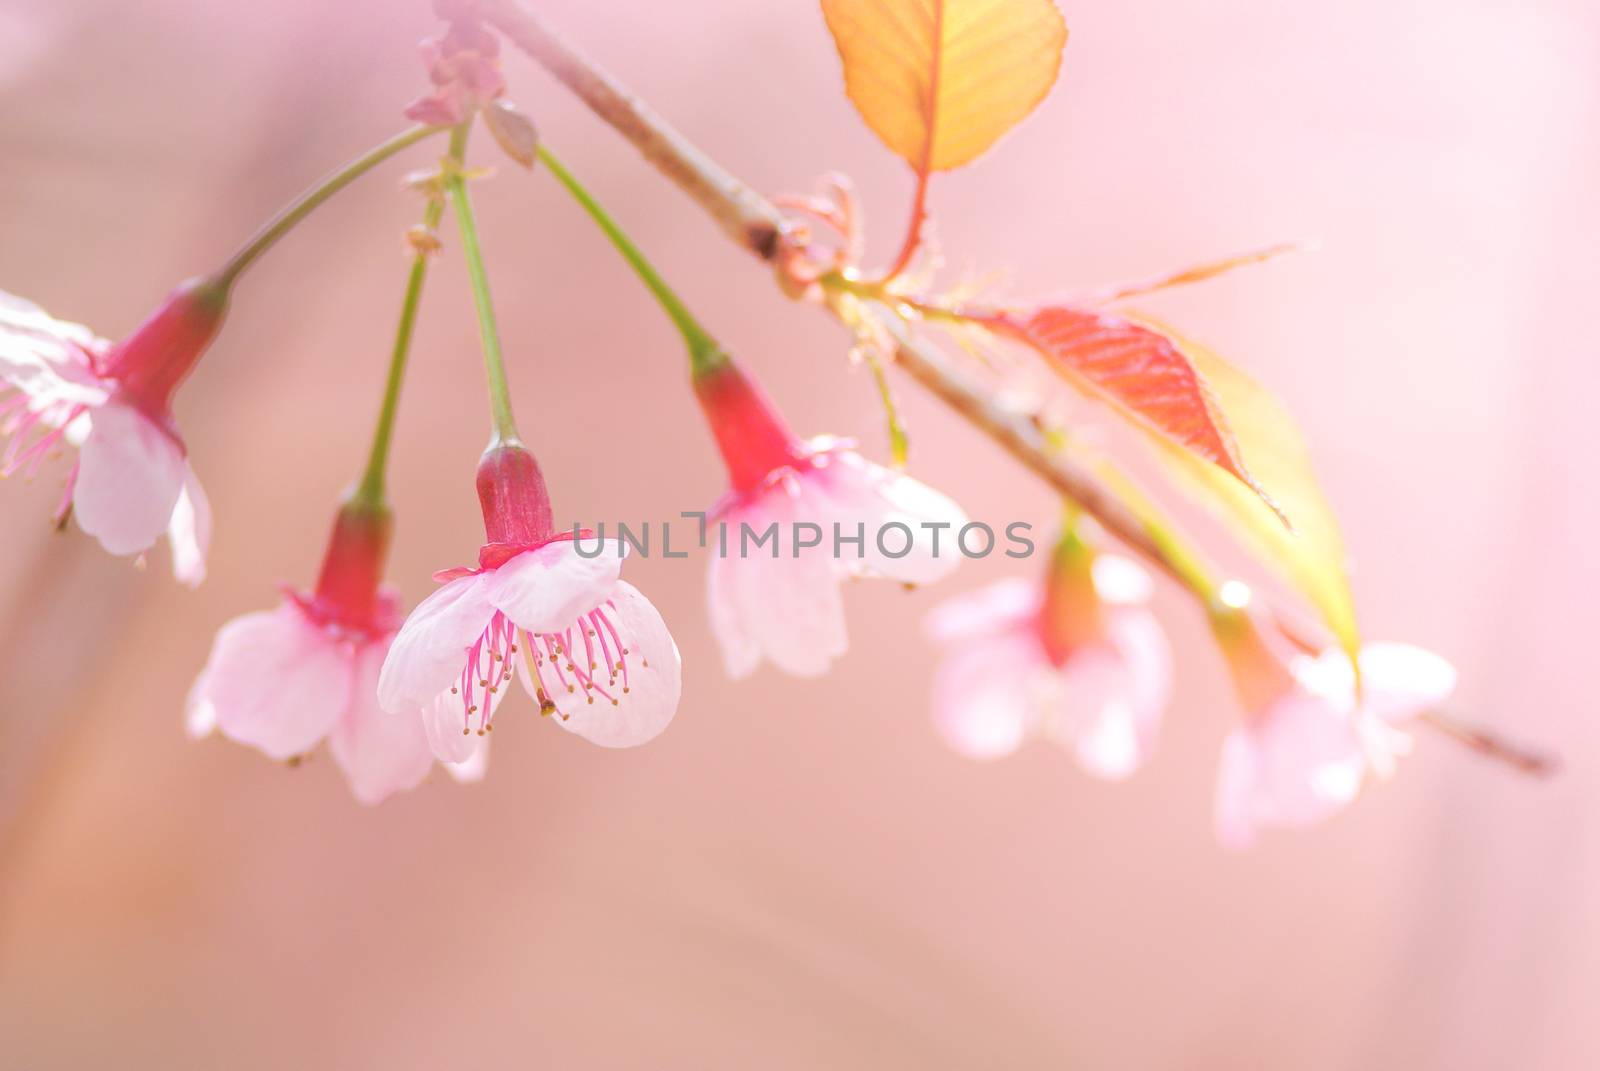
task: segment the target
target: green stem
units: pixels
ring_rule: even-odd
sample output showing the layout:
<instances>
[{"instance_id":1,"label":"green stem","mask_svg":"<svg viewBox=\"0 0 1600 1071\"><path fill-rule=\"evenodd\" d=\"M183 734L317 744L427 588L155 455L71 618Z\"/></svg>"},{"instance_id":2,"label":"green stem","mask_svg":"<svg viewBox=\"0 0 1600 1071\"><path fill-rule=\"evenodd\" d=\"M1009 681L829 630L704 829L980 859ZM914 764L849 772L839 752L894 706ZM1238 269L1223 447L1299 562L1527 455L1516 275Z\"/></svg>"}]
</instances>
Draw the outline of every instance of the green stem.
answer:
<instances>
[{"instance_id":1,"label":"green stem","mask_svg":"<svg viewBox=\"0 0 1600 1071\"><path fill-rule=\"evenodd\" d=\"M447 167L444 178L446 188L455 206L464 255L477 309L487 381L495 430L499 440L508 441L519 438L515 424L501 346L474 216L465 180L460 170L471 120L453 127L450 144L451 167Z\"/></svg>"},{"instance_id":2,"label":"green stem","mask_svg":"<svg viewBox=\"0 0 1600 1071\"><path fill-rule=\"evenodd\" d=\"M539 158L606 235L650 291L680 331L689 350L692 374L697 378L724 367L729 359L725 351L692 315L684 304L620 227L587 190L542 143L538 149Z\"/></svg>"},{"instance_id":3,"label":"green stem","mask_svg":"<svg viewBox=\"0 0 1600 1071\"><path fill-rule=\"evenodd\" d=\"M224 289L232 284L250 265L322 203L364 174L394 155L429 136L446 129L438 126L420 126L401 133L379 145L323 179L283 209L234 254L212 278L215 283Z\"/></svg>"},{"instance_id":4,"label":"green stem","mask_svg":"<svg viewBox=\"0 0 1600 1071\"><path fill-rule=\"evenodd\" d=\"M354 495L355 502L376 511L386 508L386 468L395 420L429 256L427 252L419 249L412 264L406 287L383 399L366 468ZM424 215L424 227L431 232L438 226L445 206L442 199L429 200Z\"/></svg>"}]
</instances>

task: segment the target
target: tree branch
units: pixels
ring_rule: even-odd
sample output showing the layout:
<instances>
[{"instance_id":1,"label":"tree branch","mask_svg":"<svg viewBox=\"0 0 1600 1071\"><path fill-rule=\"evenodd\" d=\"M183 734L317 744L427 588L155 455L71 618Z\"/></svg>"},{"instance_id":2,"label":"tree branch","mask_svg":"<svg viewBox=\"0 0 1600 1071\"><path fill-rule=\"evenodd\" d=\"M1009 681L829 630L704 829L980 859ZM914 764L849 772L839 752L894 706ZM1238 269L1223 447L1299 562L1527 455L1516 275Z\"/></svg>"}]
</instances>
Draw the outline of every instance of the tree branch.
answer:
<instances>
[{"instance_id":1,"label":"tree branch","mask_svg":"<svg viewBox=\"0 0 1600 1071\"><path fill-rule=\"evenodd\" d=\"M787 227L779 209L704 154L616 80L552 32L526 5L516 0L478 0L481 16L563 83L711 216L729 237L765 262L777 259ZM1032 416L998 404L932 344L896 327L897 365L1062 494L1081 505L1107 531L1187 587L1185 572L1109 488L1087 471L1054 451Z\"/></svg>"}]
</instances>

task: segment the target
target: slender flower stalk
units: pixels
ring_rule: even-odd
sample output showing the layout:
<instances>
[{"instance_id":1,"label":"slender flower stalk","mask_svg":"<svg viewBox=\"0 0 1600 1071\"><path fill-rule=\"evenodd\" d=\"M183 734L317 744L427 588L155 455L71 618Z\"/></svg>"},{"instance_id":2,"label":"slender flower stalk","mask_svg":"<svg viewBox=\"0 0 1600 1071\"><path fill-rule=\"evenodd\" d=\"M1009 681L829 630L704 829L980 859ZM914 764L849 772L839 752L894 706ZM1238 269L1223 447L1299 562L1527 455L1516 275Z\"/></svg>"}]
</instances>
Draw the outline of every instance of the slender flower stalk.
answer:
<instances>
[{"instance_id":1,"label":"slender flower stalk","mask_svg":"<svg viewBox=\"0 0 1600 1071\"><path fill-rule=\"evenodd\" d=\"M325 741L356 797L368 805L420 784L435 763L420 702L400 716L384 711L377 702L377 679L402 621L398 593L383 580L394 520L384 492L387 459L429 254L419 247L410 270L371 450L362 475L337 513L315 588L307 593L286 587L279 607L236 617L219 631L206 664L191 690L186 717L191 736L206 736L214 729L277 760L293 760ZM442 762L457 780L475 780L484 772L481 757L474 762ZM443 200L433 199L424 211L424 227L431 231L442 217Z\"/></svg>"},{"instance_id":2,"label":"slender flower stalk","mask_svg":"<svg viewBox=\"0 0 1600 1071\"><path fill-rule=\"evenodd\" d=\"M422 125L412 128L385 141L321 180L282 210L238 250L211 279L220 286L227 287L262 255L320 205L361 176L408 147L447 128L439 126Z\"/></svg>"},{"instance_id":3,"label":"slender flower stalk","mask_svg":"<svg viewBox=\"0 0 1600 1071\"><path fill-rule=\"evenodd\" d=\"M445 187L455 208L459 231L478 316L488 390L496 436L501 442L512 442L519 439L513 414L500 340L474 215L464 176L461 172L465 147L471 124L470 119L452 129L449 160L443 177Z\"/></svg>"},{"instance_id":4,"label":"slender flower stalk","mask_svg":"<svg viewBox=\"0 0 1600 1071\"><path fill-rule=\"evenodd\" d=\"M539 158L612 242L653 295L681 333L689 352L693 375L698 378L728 363L729 356L692 315L681 300L624 232L586 189L542 142L538 149Z\"/></svg>"},{"instance_id":5,"label":"slender flower stalk","mask_svg":"<svg viewBox=\"0 0 1600 1071\"><path fill-rule=\"evenodd\" d=\"M420 248L415 254L406 287L383 398L367 465L354 494L354 501L375 507L386 505L386 471L392 434L422 290L427 271L429 252ZM425 209L423 227L430 232L438 226L445 208L442 199L431 199Z\"/></svg>"}]
</instances>

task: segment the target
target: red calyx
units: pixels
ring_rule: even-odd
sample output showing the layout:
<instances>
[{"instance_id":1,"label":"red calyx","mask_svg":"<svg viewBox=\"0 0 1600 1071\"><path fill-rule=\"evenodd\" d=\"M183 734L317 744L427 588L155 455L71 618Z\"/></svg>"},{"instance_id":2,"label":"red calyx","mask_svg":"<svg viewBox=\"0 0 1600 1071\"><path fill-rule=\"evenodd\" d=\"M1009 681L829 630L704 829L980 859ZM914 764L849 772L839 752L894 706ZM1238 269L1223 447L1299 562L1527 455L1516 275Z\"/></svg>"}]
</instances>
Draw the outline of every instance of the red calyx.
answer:
<instances>
[{"instance_id":1,"label":"red calyx","mask_svg":"<svg viewBox=\"0 0 1600 1071\"><path fill-rule=\"evenodd\" d=\"M381 589L393 527L393 515L386 507L376 507L351 501L346 503L337 515L325 554L314 596L307 608L322 618L348 628L374 632L383 631L391 624L385 620L392 608Z\"/></svg>"},{"instance_id":2,"label":"red calyx","mask_svg":"<svg viewBox=\"0 0 1600 1071\"><path fill-rule=\"evenodd\" d=\"M156 421L166 421L174 391L185 380L220 329L228 303L228 289L205 279L191 279L179 285L168 297L134 332L122 340L103 358L103 374L117 381L119 393Z\"/></svg>"},{"instance_id":3,"label":"red calyx","mask_svg":"<svg viewBox=\"0 0 1600 1071\"><path fill-rule=\"evenodd\" d=\"M476 482L488 543L524 546L537 546L549 541L554 535L553 515L545 482L534 456L520 442L496 440L484 453L477 469Z\"/></svg>"},{"instance_id":4,"label":"red calyx","mask_svg":"<svg viewBox=\"0 0 1600 1071\"><path fill-rule=\"evenodd\" d=\"M1093 578L1094 551L1069 529L1061 538L1051 556L1039 618L1039 634L1047 655L1054 665L1060 666L1077 650L1100 639L1103 635L1102 606Z\"/></svg>"},{"instance_id":5,"label":"red calyx","mask_svg":"<svg viewBox=\"0 0 1600 1071\"><path fill-rule=\"evenodd\" d=\"M729 360L714 370L695 377L693 386L725 462L733 490L743 492L759 487L773 470L795 463L803 458L804 450L781 415L756 382L745 375L733 361Z\"/></svg>"}]
</instances>

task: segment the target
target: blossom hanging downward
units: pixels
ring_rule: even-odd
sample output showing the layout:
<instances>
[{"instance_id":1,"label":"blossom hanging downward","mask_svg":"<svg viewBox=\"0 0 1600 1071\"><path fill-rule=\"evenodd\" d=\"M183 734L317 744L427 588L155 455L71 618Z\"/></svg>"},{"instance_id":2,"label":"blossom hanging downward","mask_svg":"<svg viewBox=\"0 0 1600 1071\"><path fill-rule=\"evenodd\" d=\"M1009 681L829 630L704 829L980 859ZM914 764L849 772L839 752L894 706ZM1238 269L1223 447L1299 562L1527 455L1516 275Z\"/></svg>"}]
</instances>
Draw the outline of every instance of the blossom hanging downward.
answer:
<instances>
[{"instance_id":1,"label":"blossom hanging downward","mask_svg":"<svg viewBox=\"0 0 1600 1071\"><path fill-rule=\"evenodd\" d=\"M480 753L514 673L545 714L566 729L604 747L624 747L645 743L661 732L674 717L681 690L681 664L676 645L657 611L641 593L619 578L624 545L612 539L596 552L586 544L582 555L570 533L555 534L546 486L532 455L517 442L492 444L479 467L477 483L487 536L476 568L457 568L436 575L446 583L407 617L384 663L378 686L380 705L398 717L421 706L435 755L447 762L467 761Z\"/></svg>"},{"instance_id":2,"label":"blossom hanging downward","mask_svg":"<svg viewBox=\"0 0 1600 1071\"><path fill-rule=\"evenodd\" d=\"M723 359L715 368L695 375L695 388L725 462L732 486L711 511L711 519L723 522L723 535L709 565L708 590L712 627L722 649L727 673L736 678L750 675L765 657L781 670L797 676L820 676L848 647L839 582L847 577L880 576L911 584L931 583L945 577L958 563L957 535L968 519L956 503L914 479L864 460L847 441L823 437L800 442L760 389L731 359ZM775 525L776 537L753 549L742 535L747 528L757 538ZM796 526L812 526L817 543L801 542Z\"/></svg>"},{"instance_id":3,"label":"blossom hanging downward","mask_svg":"<svg viewBox=\"0 0 1600 1071\"><path fill-rule=\"evenodd\" d=\"M1424 649L1397 643L1369 643L1360 649L1361 694L1358 700L1350 659L1336 648L1315 657L1303 654L1280 656L1242 610L1218 614L1213 622L1246 712L1244 723L1225 738L1219 763L1215 819L1218 839L1229 848L1249 847L1261 827L1303 828L1331 816L1355 798L1369 770L1385 777L1392 771L1395 757L1409 751L1411 741L1403 726L1446 701L1455 688L1456 672L1447 661Z\"/></svg>"},{"instance_id":4,"label":"blossom hanging downward","mask_svg":"<svg viewBox=\"0 0 1600 1071\"><path fill-rule=\"evenodd\" d=\"M210 510L171 414L171 397L218 331L226 306L227 290L199 279L181 285L151 317L123 342L112 345L81 325L58 321L30 302L0 292L0 441L9 440L0 456L0 476L21 472L31 475L62 442L79 447L56 520L64 524L69 513L113 555L137 554L148 550L164 532L170 540L176 577L193 587L203 580L210 533Z\"/></svg>"},{"instance_id":5,"label":"blossom hanging downward","mask_svg":"<svg viewBox=\"0 0 1600 1071\"><path fill-rule=\"evenodd\" d=\"M1171 691L1171 653L1164 634L1146 604L1152 586L1148 574L1130 559L1096 554L1069 530L1058 544L1044 585L1014 577L946 602L928 616L928 633L951 647L934 678L935 726L951 748L974 759L1008 756L1030 738L1045 737L1073 753L1087 773L1110 779L1126 778L1149 756Z\"/></svg>"},{"instance_id":6,"label":"blossom hanging downward","mask_svg":"<svg viewBox=\"0 0 1600 1071\"><path fill-rule=\"evenodd\" d=\"M191 690L188 707L189 732L203 737L215 727L232 740L258 748L274 760L291 760L312 751L325 737L356 798L370 805L420 784L434 763L419 702L406 717L389 716L377 703L377 677L401 621L397 594L381 582L392 523L388 511L351 504L339 513L314 594L287 590L277 610L245 614L220 629L207 663ZM445 764L456 779L473 780L482 776L482 763Z\"/></svg>"}]
</instances>

